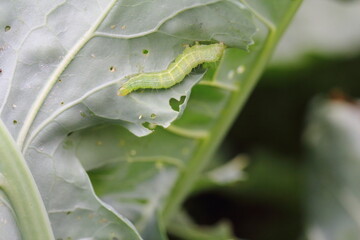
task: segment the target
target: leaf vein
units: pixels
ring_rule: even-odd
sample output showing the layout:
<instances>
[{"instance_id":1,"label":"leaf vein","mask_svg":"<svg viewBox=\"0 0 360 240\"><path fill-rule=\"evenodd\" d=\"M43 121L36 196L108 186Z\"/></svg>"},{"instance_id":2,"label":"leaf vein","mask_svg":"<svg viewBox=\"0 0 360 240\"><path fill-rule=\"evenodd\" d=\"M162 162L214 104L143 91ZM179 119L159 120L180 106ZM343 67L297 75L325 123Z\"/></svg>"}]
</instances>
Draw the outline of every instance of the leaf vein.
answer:
<instances>
[{"instance_id":1,"label":"leaf vein","mask_svg":"<svg viewBox=\"0 0 360 240\"><path fill-rule=\"evenodd\" d=\"M93 38L95 30L98 28L117 1L118 0L113 0L95 22L84 35L65 56L62 61L52 74L42 89L40 93L31 107L25 119L24 124L20 131L19 135L17 139L17 143L21 149L23 149L26 138L33 123L42 105L55 84L57 80L61 74L72 61L77 53L84 47L89 40Z\"/></svg>"}]
</instances>

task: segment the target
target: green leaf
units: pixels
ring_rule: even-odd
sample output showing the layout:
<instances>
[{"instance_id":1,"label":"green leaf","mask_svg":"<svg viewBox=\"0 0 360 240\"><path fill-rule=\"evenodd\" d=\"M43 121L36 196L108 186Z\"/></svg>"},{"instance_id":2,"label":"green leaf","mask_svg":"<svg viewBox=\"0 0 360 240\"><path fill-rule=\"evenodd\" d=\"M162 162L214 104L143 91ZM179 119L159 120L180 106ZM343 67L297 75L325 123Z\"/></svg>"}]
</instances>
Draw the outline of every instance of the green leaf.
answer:
<instances>
[{"instance_id":1,"label":"green leaf","mask_svg":"<svg viewBox=\"0 0 360 240\"><path fill-rule=\"evenodd\" d=\"M256 15L262 30L256 38L258 42L247 52L237 49L227 49L224 56L217 69L210 69L206 74L203 80L192 89L191 97L182 116L166 129L157 126L153 134L141 138L137 138L121 127L105 125L85 130L74 134L68 139L77 151L77 155L85 169L90 170L90 176L96 192L102 199L130 219L139 231L154 239L158 239L155 232L147 233L148 225L155 220L168 224L181 203L190 192L208 161L246 100L270 57L273 50L279 38L299 5L301 1L288 1L284 0L278 2L278 7L274 8L263 6L262 12L274 15L271 19L267 19L259 12L252 8L252 13ZM161 213L162 217L157 217L157 212ZM155 127L150 123L148 127Z\"/></svg>"},{"instance_id":2,"label":"green leaf","mask_svg":"<svg viewBox=\"0 0 360 240\"><path fill-rule=\"evenodd\" d=\"M225 221L222 221L213 226L200 226L195 224L185 212L179 212L173 220L169 225L169 232L173 235L181 239L186 240L207 240L211 239L222 240L234 240L238 239L233 235L230 224Z\"/></svg>"},{"instance_id":3,"label":"green leaf","mask_svg":"<svg viewBox=\"0 0 360 240\"><path fill-rule=\"evenodd\" d=\"M229 46L245 49L254 41L250 38L256 31L251 12L244 5L234 1L209 0L161 1L106 0L79 2L15 0L17 1L1 1L0 38L0 115L2 120L24 156L34 178L49 216L55 237L64 239L97 238L141 239L133 225L124 216L131 208L111 206L99 199L95 193L85 170L101 167L107 165L106 155L94 161L87 155L85 160L76 155L78 142L65 138L75 131L101 124L114 124L129 136L125 128L139 136L149 134L153 125L167 127L182 114L188 101L191 89L203 76L202 72L189 75L183 82L167 90L136 92L124 97L117 96L116 92L125 77L138 72L153 72L165 69L183 49L183 44L192 44L196 41L220 41ZM170 190L180 167L186 161L179 155L167 158L166 151L160 154L160 165L164 164L164 171L158 171L159 166L147 163L131 166L128 181L139 184L139 178L149 170L150 185L162 180L169 184L162 191ZM156 204L144 212L146 218L140 222L140 229L144 231L158 209ZM198 144L197 139L185 139L180 133L180 138L174 140L183 144L185 140L192 143L184 147L184 152L188 157ZM166 137L178 138L178 135L170 132L174 129L160 131L154 138L161 138L161 142L170 140ZM229 94L221 89L215 88L212 102ZM156 196L151 192L140 197L147 201L151 198L163 198L168 192ZM142 142L130 147L130 157L134 147L137 154L144 146ZM170 101L180 101L178 111L172 108ZM89 155L97 155L96 148L87 148ZM158 143L154 143L154 152L159 152ZM191 29L184 28L191 18ZM8 203L13 206L15 199L8 198ZM10 231L15 226L9 226L6 231ZM136 188L147 188L140 185ZM219 102L223 107L225 102ZM20 227L19 232L25 231Z\"/></svg>"},{"instance_id":4,"label":"green leaf","mask_svg":"<svg viewBox=\"0 0 360 240\"><path fill-rule=\"evenodd\" d=\"M16 224L13 214L14 210L9 203L9 202L6 196L3 191L0 191L0 214L1 218L0 223L0 230L1 234L0 238L1 240L12 239L21 239L21 236Z\"/></svg>"},{"instance_id":5,"label":"green leaf","mask_svg":"<svg viewBox=\"0 0 360 240\"><path fill-rule=\"evenodd\" d=\"M358 104L354 102L346 102L342 100L333 100L317 99L313 104L310 110L309 116L309 120L305 136L308 152L309 161L308 162L309 175L308 184L307 223L308 227L307 232L309 240L326 239L332 240L341 239L345 239L354 240L359 238L360 232L360 193L359 188L360 174L360 151L360 109Z\"/></svg>"},{"instance_id":6,"label":"green leaf","mask_svg":"<svg viewBox=\"0 0 360 240\"><path fill-rule=\"evenodd\" d=\"M202 175L195 184L192 191L197 192L226 186L231 185L240 181L243 181L247 179L247 175L244 170L248 163L248 158L245 156L240 156L240 155L224 164L202 174Z\"/></svg>"}]
</instances>

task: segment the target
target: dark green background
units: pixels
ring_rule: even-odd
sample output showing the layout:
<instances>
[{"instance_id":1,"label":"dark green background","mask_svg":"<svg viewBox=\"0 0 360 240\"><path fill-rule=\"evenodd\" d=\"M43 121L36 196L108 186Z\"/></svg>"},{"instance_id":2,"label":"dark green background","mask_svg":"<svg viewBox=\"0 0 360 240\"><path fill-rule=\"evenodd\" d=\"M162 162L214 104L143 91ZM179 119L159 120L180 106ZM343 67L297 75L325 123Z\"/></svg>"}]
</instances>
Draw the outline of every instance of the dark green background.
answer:
<instances>
[{"instance_id":1,"label":"dark green background","mask_svg":"<svg viewBox=\"0 0 360 240\"><path fill-rule=\"evenodd\" d=\"M198 224L213 224L223 219L230 219L237 237L255 240L279 240L300 239L304 232L304 203L306 196L305 182L306 166L306 155L303 149L302 138L303 131L306 124L306 116L309 105L315 96L336 97L342 92L349 97L360 97L360 57L345 60L336 58L332 59L315 56L308 56L306 62L296 67L274 67L267 70L228 134L220 150L222 155L229 159L240 153L246 153L250 158L250 164L245 170L249 176L249 180L221 190L207 192L190 197L185 204L188 211Z\"/></svg>"}]
</instances>

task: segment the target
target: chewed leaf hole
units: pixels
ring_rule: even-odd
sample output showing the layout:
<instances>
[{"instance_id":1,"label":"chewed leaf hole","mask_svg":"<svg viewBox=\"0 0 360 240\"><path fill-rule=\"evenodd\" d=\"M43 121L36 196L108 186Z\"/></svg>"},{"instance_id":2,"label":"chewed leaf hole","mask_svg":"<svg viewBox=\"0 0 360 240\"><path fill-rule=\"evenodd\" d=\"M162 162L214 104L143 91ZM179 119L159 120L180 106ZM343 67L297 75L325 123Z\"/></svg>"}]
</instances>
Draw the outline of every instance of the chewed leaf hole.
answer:
<instances>
[{"instance_id":1,"label":"chewed leaf hole","mask_svg":"<svg viewBox=\"0 0 360 240\"><path fill-rule=\"evenodd\" d=\"M154 130L155 129L157 125L153 123L146 122L142 124L144 127L150 130Z\"/></svg>"},{"instance_id":2,"label":"chewed leaf hole","mask_svg":"<svg viewBox=\"0 0 360 240\"><path fill-rule=\"evenodd\" d=\"M186 98L186 96L181 96L180 100L176 100L175 98L171 98L169 103L170 103L171 108L175 111L179 112L180 108L180 107L184 102Z\"/></svg>"},{"instance_id":3,"label":"chewed leaf hole","mask_svg":"<svg viewBox=\"0 0 360 240\"><path fill-rule=\"evenodd\" d=\"M5 32L7 32L11 30L11 26L5 26Z\"/></svg>"},{"instance_id":4,"label":"chewed leaf hole","mask_svg":"<svg viewBox=\"0 0 360 240\"><path fill-rule=\"evenodd\" d=\"M145 49L141 52L145 55L147 55L149 52L149 50Z\"/></svg>"},{"instance_id":5,"label":"chewed leaf hole","mask_svg":"<svg viewBox=\"0 0 360 240\"><path fill-rule=\"evenodd\" d=\"M19 122L17 120L13 120L13 124L15 125Z\"/></svg>"},{"instance_id":6,"label":"chewed leaf hole","mask_svg":"<svg viewBox=\"0 0 360 240\"><path fill-rule=\"evenodd\" d=\"M110 66L109 70L111 71L109 72L115 72L116 70L117 69L113 66Z\"/></svg>"}]
</instances>

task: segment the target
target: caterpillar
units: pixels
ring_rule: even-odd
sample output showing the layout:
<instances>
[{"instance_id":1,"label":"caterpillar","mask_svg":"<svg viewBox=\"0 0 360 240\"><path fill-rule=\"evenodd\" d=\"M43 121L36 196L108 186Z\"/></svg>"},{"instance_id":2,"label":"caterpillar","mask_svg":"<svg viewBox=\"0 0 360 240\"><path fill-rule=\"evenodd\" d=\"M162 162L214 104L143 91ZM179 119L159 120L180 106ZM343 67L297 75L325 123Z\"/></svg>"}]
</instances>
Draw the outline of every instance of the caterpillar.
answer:
<instances>
[{"instance_id":1,"label":"caterpillar","mask_svg":"<svg viewBox=\"0 0 360 240\"><path fill-rule=\"evenodd\" d=\"M186 47L182 54L178 55L174 61L169 65L167 69L159 72L147 73L143 73L137 74L129 78L119 89L117 94L120 96L124 96L128 94L133 91L140 89L158 89L169 88L178 83L182 81L192 70L194 68L200 64L207 62L215 62L220 60L226 47L223 43L215 43L217 44L203 45L197 44L191 47Z\"/></svg>"}]
</instances>

